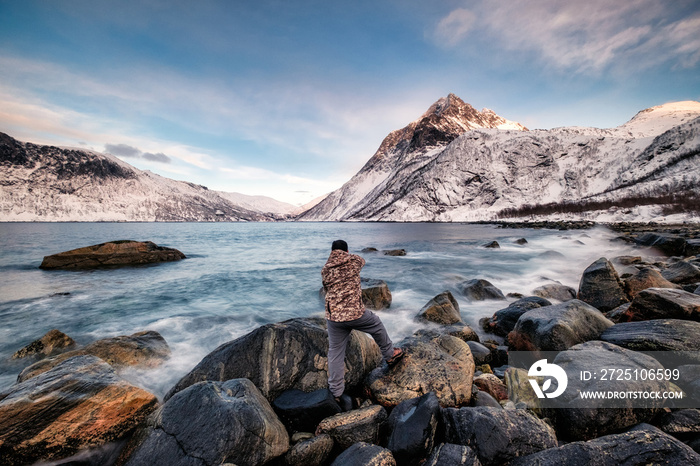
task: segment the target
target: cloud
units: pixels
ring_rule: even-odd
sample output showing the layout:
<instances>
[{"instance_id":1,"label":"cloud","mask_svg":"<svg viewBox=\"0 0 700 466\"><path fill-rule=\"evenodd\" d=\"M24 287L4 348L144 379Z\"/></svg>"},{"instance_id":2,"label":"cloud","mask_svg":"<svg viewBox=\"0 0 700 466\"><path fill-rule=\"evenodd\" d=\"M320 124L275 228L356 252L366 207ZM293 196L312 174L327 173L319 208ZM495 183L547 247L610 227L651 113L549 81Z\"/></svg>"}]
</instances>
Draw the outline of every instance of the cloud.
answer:
<instances>
[{"instance_id":1,"label":"cloud","mask_svg":"<svg viewBox=\"0 0 700 466\"><path fill-rule=\"evenodd\" d=\"M476 18L474 13L466 9L458 8L439 21L435 30L435 37L436 41L447 44L451 46L455 45L465 38L471 30Z\"/></svg>"},{"instance_id":2,"label":"cloud","mask_svg":"<svg viewBox=\"0 0 700 466\"><path fill-rule=\"evenodd\" d=\"M105 150L106 152L119 157L134 158L163 163L171 163L171 158L162 153L156 153L144 152L137 148L126 144L109 144L105 144Z\"/></svg>"},{"instance_id":3,"label":"cloud","mask_svg":"<svg viewBox=\"0 0 700 466\"><path fill-rule=\"evenodd\" d=\"M142 154L142 158L146 160L164 163L170 163L171 159L166 155L162 153L153 153L145 152Z\"/></svg>"}]
</instances>

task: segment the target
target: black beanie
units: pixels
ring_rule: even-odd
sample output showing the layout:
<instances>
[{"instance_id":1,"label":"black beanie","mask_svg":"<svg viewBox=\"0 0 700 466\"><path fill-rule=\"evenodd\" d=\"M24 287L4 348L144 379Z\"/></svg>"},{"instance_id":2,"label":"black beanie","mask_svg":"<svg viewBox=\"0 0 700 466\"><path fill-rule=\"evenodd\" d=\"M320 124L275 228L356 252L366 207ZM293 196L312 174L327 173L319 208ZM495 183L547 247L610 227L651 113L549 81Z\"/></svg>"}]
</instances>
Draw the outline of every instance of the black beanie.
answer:
<instances>
[{"instance_id":1,"label":"black beanie","mask_svg":"<svg viewBox=\"0 0 700 466\"><path fill-rule=\"evenodd\" d=\"M338 250L336 249L342 250L346 252L348 252L348 247L347 243L343 240L335 240L332 244L332 250Z\"/></svg>"}]
</instances>

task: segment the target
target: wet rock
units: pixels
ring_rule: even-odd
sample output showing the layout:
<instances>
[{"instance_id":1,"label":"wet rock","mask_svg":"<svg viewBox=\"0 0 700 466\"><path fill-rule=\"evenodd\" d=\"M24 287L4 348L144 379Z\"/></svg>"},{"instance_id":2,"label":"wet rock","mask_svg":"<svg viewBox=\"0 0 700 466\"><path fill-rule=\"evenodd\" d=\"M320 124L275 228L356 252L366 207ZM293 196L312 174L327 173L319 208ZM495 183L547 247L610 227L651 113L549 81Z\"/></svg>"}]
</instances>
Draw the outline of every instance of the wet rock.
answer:
<instances>
[{"instance_id":1,"label":"wet rock","mask_svg":"<svg viewBox=\"0 0 700 466\"><path fill-rule=\"evenodd\" d=\"M333 449L334 443L331 437L327 434L321 434L310 439L300 442L293 446L285 456L285 463L289 466L322 466L326 463Z\"/></svg>"},{"instance_id":2,"label":"wet rock","mask_svg":"<svg viewBox=\"0 0 700 466\"><path fill-rule=\"evenodd\" d=\"M308 393L294 389L285 391L273 401L272 405L276 413L287 428L289 432L313 432L320 421L328 417L341 412L341 408L335 401L329 390L324 388Z\"/></svg>"},{"instance_id":3,"label":"wet rock","mask_svg":"<svg viewBox=\"0 0 700 466\"><path fill-rule=\"evenodd\" d=\"M479 337L473 329L467 325L461 324L455 324L448 327L443 328L443 333L453 336L460 339L465 342L470 341L479 341Z\"/></svg>"},{"instance_id":4,"label":"wet rock","mask_svg":"<svg viewBox=\"0 0 700 466\"><path fill-rule=\"evenodd\" d=\"M120 336L98 340L82 348L60 354L57 356L39 361L25 368L18 377L18 381L21 382L49 370L67 359L82 355L90 355L98 357L112 366L116 369L123 369L129 367L152 368L157 367L170 357L171 351L165 339L158 333L154 331L144 331L128 336Z\"/></svg>"},{"instance_id":5,"label":"wet rock","mask_svg":"<svg viewBox=\"0 0 700 466\"><path fill-rule=\"evenodd\" d=\"M534 296L520 299L512 303L507 307L496 312L491 318L486 320L482 323L484 330L494 333L501 336L506 336L509 332L513 330L518 319L527 311L537 308L551 305L551 302L544 298Z\"/></svg>"},{"instance_id":6,"label":"wet rock","mask_svg":"<svg viewBox=\"0 0 700 466\"><path fill-rule=\"evenodd\" d=\"M317 318L301 319L291 319L284 322L265 325L244 336L220 346L202 360L190 373L183 377L169 393L166 398L195 383L206 380L225 380L239 378L249 378L269 401L273 400L286 390L296 389L308 392L327 387L327 362L328 338L325 319ZM346 383L349 389L360 384L366 374L381 362L381 355L377 346L367 334L352 331L346 355Z\"/></svg>"},{"instance_id":7,"label":"wet rock","mask_svg":"<svg viewBox=\"0 0 700 466\"><path fill-rule=\"evenodd\" d=\"M662 252L668 256L681 256L685 254L686 244L686 240L679 236L647 232L636 238L635 242L640 245L652 247Z\"/></svg>"},{"instance_id":8,"label":"wet rock","mask_svg":"<svg viewBox=\"0 0 700 466\"><path fill-rule=\"evenodd\" d=\"M157 407L157 399L154 395L127 383L116 375L113 368L97 357L85 355L66 360L52 369L28 380L14 385L0 392L0 457L5 466L30 464L40 460L51 461L68 457L83 449L104 445L126 437L137 427L144 424L147 418Z\"/></svg>"},{"instance_id":9,"label":"wet rock","mask_svg":"<svg viewBox=\"0 0 700 466\"><path fill-rule=\"evenodd\" d=\"M700 351L700 341L698 337L700 333L700 322L675 319L655 319L655 320L621 323L616 324L604 331L600 336L600 340L635 351L684 351L695 352ZM699 356L696 362L700 362Z\"/></svg>"},{"instance_id":10,"label":"wet rock","mask_svg":"<svg viewBox=\"0 0 700 466\"><path fill-rule=\"evenodd\" d=\"M506 464L516 458L534 453L538 451L557 446L557 440L554 430L544 422L524 410L505 410L501 408L482 407L472 408L448 408L442 410L443 420L445 427L445 438L447 442L468 446L475 451L481 463L485 466Z\"/></svg>"},{"instance_id":11,"label":"wet rock","mask_svg":"<svg viewBox=\"0 0 700 466\"><path fill-rule=\"evenodd\" d=\"M392 453L398 463L404 465L420 465L427 457L433 448L440 417L440 410L439 401L433 391L423 396L402 402L392 410L388 422L391 433L388 440L387 447Z\"/></svg>"},{"instance_id":12,"label":"wet rock","mask_svg":"<svg viewBox=\"0 0 700 466\"><path fill-rule=\"evenodd\" d=\"M396 462L393 457L390 451L379 446L364 442L360 442L350 447L337 457L331 466L396 466Z\"/></svg>"},{"instance_id":13,"label":"wet rock","mask_svg":"<svg viewBox=\"0 0 700 466\"><path fill-rule=\"evenodd\" d=\"M474 378L473 384L483 391L489 394L498 401L500 401L508 399L508 390L506 386L499 378L492 374L482 374Z\"/></svg>"},{"instance_id":14,"label":"wet rock","mask_svg":"<svg viewBox=\"0 0 700 466\"><path fill-rule=\"evenodd\" d=\"M396 249L392 250L386 250L384 251L384 255L393 256L406 256L406 252L405 249Z\"/></svg>"},{"instance_id":15,"label":"wet rock","mask_svg":"<svg viewBox=\"0 0 700 466\"><path fill-rule=\"evenodd\" d=\"M629 301L617 273L611 263L606 258L601 258L585 269L580 281L578 295L578 299L602 311L609 311Z\"/></svg>"},{"instance_id":16,"label":"wet rock","mask_svg":"<svg viewBox=\"0 0 700 466\"><path fill-rule=\"evenodd\" d=\"M693 239L686 239L686 248L685 252L686 256L696 256L700 255L700 238Z\"/></svg>"},{"instance_id":17,"label":"wet rock","mask_svg":"<svg viewBox=\"0 0 700 466\"><path fill-rule=\"evenodd\" d=\"M658 288L649 288L638 293L625 313L624 312L623 321L635 321L667 318L700 321L700 296L682 290Z\"/></svg>"},{"instance_id":18,"label":"wet rock","mask_svg":"<svg viewBox=\"0 0 700 466\"><path fill-rule=\"evenodd\" d=\"M641 256L619 256L614 258L612 262L617 263L618 263L624 266L628 266L638 264L642 264L643 260Z\"/></svg>"},{"instance_id":19,"label":"wet rock","mask_svg":"<svg viewBox=\"0 0 700 466\"><path fill-rule=\"evenodd\" d=\"M668 434L682 441L688 441L700 435L700 409L682 409L677 411L673 411L662 416L655 423L656 427Z\"/></svg>"},{"instance_id":20,"label":"wet rock","mask_svg":"<svg viewBox=\"0 0 700 466\"><path fill-rule=\"evenodd\" d=\"M631 300L642 290L650 288L668 288L677 289L680 287L672 283L666 279L656 270L649 268L644 268L634 275L626 279L624 283L624 289Z\"/></svg>"},{"instance_id":21,"label":"wet rock","mask_svg":"<svg viewBox=\"0 0 700 466\"><path fill-rule=\"evenodd\" d=\"M461 317L457 301L449 291L444 291L430 300L419 312L417 316L419 320L429 321L443 325L449 325L461 322Z\"/></svg>"},{"instance_id":22,"label":"wet rock","mask_svg":"<svg viewBox=\"0 0 700 466\"><path fill-rule=\"evenodd\" d=\"M487 280L479 279L473 279L471 280L465 281L457 285L459 290L468 300L472 301L495 300L504 300L506 299L501 290L500 290Z\"/></svg>"},{"instance_id":23,"label":"wet rock","mask_svg":"<svg viewBox=\"0 0 700 466\"><path fill-rule=\"evenodd\" d=\"M424 466L482 466L474 450L466 446L446 443L443 443L434 449L430 456L424 464Z\"/></svg>"},{"instance_id":24,"label":"wet rock","mask_svg":"<svg viewBox=\"0 0 700 466\"><path fill-rule=\"evenodd\" d=\"M533 295L546 299L551 299L563 302L576 298L577 293L575 289L571 287L558 283L552 283L543 285L532 290Z\"/></svg>"},{"instance_id":25,"label":"wet rock","mask_svg":"<svg viewBox=\"0 0 700 466\"><path fill-rule=\"evenodd\" d=\"M361 252L365 253L374 252L378 252L378 249L373 247L366 247L361 250Z\"/></svg>"},{"instance_id":26,"label":"wet rock","mask_svg":"<svg viewBox=\"0 0 700 466\"><path fill-rule=\"evenodd\" d=\"M447 335L426 333L422 335L406 338L398 345L404 349L406 355L393 368L383 365L372 371L369 375L366 383L373 398L385 406L395 406L404 401L435 391L442 406L459 406L468 404L471 396L472 383L475 366L468 344L457 338Z\"/></svg>"},{"instance_id":27,"label":"wet rock","mask_svg":"<svg viewBox=\"0 0 700 466\"><path fill-rule=\"evenodd\" d=\"M392 296L387 283L381 280L361 278L362 299L366 307L370 309L377 310L385 309L390 307L392 300Z\"/></svg>"},{"instance_id":28,"label":"wet rock","mask_svg":"<svg viewBox=\"0 0 700 466\"><path fill-rule=\"evenodd\" d=\"M494 248L492 249L500 248L500 246L498 242L497 241L493 241L484 245L485 248Z\"/></svg>"},{"instance_id":29,"label":"wet rock","mask_svg":"<svg viewBox=\"0 0 700 466\"><path fill-rule=\"evenodd\" d=\"M234 379L223 382L205 382L194 385L177 393L161 407L151 421L152 425L145 437L134 450L126 465L173 466L199 464L217 465L225 463L261 465L287 452L289 445L288 434L267 401L253 383L246 379Z\"/></svg>"},{"instance_id":30,"label":"wet rock","mask_svg":"<svg viewBox=\"0 0 700 466\"><path fill-rule=\"evenodd\" d=\"M382 406L374 405L338 414L325 419L318 425L317 434L325 433L331 436L335 443L343 450L358 442L364 442L376 444L379 442L383 426L388 417L386 411Z\"/></svg>"},{"instance_id":31,"label":"wet rock","mask_svg":"<svg viewBox=\"0 0 700 466\"><path fill-rule=\"evenodd\" d=\"M561 351L582 342L597 339L604 330L613 325L601 312L589 305L579 300L572 300L563 303L531 310L522 315L519 319L514 329L508 336L508 340L512 349L520 351Z\"/></svg>"},{"instance_id":32,"label":"wet rock","mask_svg":"<svg viewBox=\"0 0 700 466\"><path fill-rule=\"evenodd\" d=\"M626 313L632 303L626 303L612 310L605 313L604 314L608 319L615 323L623 322L627 320Z\"/></svg>"},{"instance_id":33,"label":"wet rock","mask_svg":"<svg viewBox=\"0 0 700 466\"><path fill-rule=\"evenodd\" d=\"M487 364L491 362L491 350L482 344L478 342L472 341L466 341L469 347L476 366L479 365Z\"/></svg>"},{"instance_id":34,"label":"wet rock","mask_svg":"<svg viewBox=\"0 0 700 466\"><path fill-rule=\"evenodd\" d=\"M41 358L53 356L62 352L68 351L76 346L75 341L67 335L54 328L38 339L14 353L11 359L19 359L32 356L38 359Z\"/></svg>"},{"instance_id":35,"label":"wet rock","mask_svg":"<svg viewBox=\"0 0 700 466\"><path fill-rule=\"evenodd\" d=\"M126 266L179 260L184 259L185 255L176 249L158 246L150 241L142 242L125 240L104 243L76 249L44 257L40 269L85 269L112 266Z\"/></svg>"},{"instance_id":36,"label":"wet rock","mask_svg":"<svg viewBox=\"0 0 700 466\"><path fill-rule=\"evenodd\" d=\"M516 244L521 245L526 244L529 242L524 238L520 238L515 241Z\"/></svg>"},{"instance_id":37,"label":"wet rock","mask_svg":"<svg viewBox=\"0 0 700 466\"><path fill-rule=\"evenodd\" d=\"M689 262L681 261L670 266L661 273L664 278L670 282L678 284L688 284L695 283L700 281L700 267L696 266Z\"/></svg>"},{"instance_id":38,"label":"wet rock","mask_svg":"<svg viewBox=\"0 0 700 466\"><path fill-rule=\"evenodd\" d=\"M700 464L700 456L688 446L656 429L647 429L609 435L585 442L581 441L569 443L562 446L538 452L513 461L509 466L529 466L533 465L544 466L579 465L614 466L632 466L672 464L677 465L685 465Z\"/></svg>"}]
</instances>

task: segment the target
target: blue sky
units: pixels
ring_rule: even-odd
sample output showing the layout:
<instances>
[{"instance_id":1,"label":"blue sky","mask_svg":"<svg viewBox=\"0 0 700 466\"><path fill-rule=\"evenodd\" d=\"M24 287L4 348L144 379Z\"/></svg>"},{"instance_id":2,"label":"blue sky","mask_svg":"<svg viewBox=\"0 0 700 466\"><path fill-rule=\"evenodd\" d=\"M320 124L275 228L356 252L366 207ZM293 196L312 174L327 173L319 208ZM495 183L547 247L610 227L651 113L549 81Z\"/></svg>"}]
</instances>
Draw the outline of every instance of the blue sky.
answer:
<instances>
[{"instance_id":1,"label":"blue sky","mask_svg":"<svg viewBox=\"0 0 700 466\"><path fill-rule=\"evenodd\" d=\"M585 1L521 0L440 1L388 0L342 2L322 1L164 1L0 0L0 130L22 141L89 148L114 154L136 167L219 190L268 195L293 204L304 203L341 186L369 159L386 135L420 116L435 100L452 92L478 109L485 107L531 128L566 126L617 127L640 110L672 101L700 100L700 1L674 0Z\"/></svg>"}]
</instances>

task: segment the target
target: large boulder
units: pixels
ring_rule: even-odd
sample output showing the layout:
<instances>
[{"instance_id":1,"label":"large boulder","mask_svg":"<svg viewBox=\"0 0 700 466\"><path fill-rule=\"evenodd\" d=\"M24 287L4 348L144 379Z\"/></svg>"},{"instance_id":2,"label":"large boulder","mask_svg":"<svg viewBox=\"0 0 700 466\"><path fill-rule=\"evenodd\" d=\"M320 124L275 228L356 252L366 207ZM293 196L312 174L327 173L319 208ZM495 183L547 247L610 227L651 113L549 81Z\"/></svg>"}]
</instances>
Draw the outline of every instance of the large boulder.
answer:
<instances>
[{"instance_id":1,"label":"large boulder","mask_svg":"<svg viewBox=\"0 0 700 466\"><path fill-rule=\"evenodd\" d=\"M501 290L495 287L493 284L486 280L482 279L474 279L462 282L457 285L460 292L470 301L497 300L504 300L506 299Z\"/></svg>"},{"instance_id":2,"label":"large boulder","mask_svg":"<svg viewBox=\"0 0 700 466\"><path fill-rule=\"evenodd\" d=\"M4 465L24 465L40 461L52 461L68 457L81 450L117 441L127 436L139 426L145 424L147 417L156 409L158 401L155 395L133 386L118 377L111 366L95 356L83 355L66 360L50 370L0 392L0 457Z\"/></svg>"},{"instance_id":3,"label":"large boulder","mask_svg":"<svg viewBox=\"0 0 700 466\"><path fill-rule=\"evenodd\" d=\"M404 401L435 391L442 406L460 406L468 404L471 397L473 377L475 366L469 346L464 341L452 336L427 333L422 335L406 338L400 344L406 354L394 367L381 366L371 372L367 378L366 383L373 398L385 406L395 406Z\"/></svg>"},{"instance_id":4,"label":"large boulder","mask_svg":"<svg viewBox=\"0 0 700 466\"><path fill-rule=\"evenodd\" d=\"M514 460L509 466L529 466L533 465L544 466L584 466L588 465L605 466L685 465L695 465L700 464L700 455L696 453L688 446L657 429L650 428L646 429L634 430L623 433L608 435L588 441L579 441L566 444L562 446L545 450Z\"/></svg>"},{"instance_id":5,"label":"large boulder","mask_svg":"<svg viewBox=\"0 0 700 466\"><path fill-rule=\"evenodd\" d=\"M350 447L337 457L331 466L396 466L396 462L389 450L373 444L365 442L358 442Z\"/></svg>"},{"instance_id":6,"label":"large boulder","mask_svg":"<svg viewBox=\"0 0 700 466\"><path fill-rule=\"evenodd\" d=\"M668 288L679 289L680 287L664 278L658 271L650 268L645 268L625 280L624 285L625 292L626 292L630 299L634 299L640 291L650 288Z\"/></svg>"},{"instance_id":7,"label":"large boulder","mask_svg":"<svg viewBox=\"0 0 700 466\"><path fill-rule=\"evenodd\" d=\"M333 449L334 443L333 439L327 434L321 434L307 440L299 442L292 447L285 456L285 463L289 466L321 466L325 464Z\"/></svg>"},{"instance_id":8,"label":"large boulder","mask_svg":"<svg viewBox=\"0 0 700 466\"><path fill-rule=\"evenodd\" d=\"M314 432L320 421L328 417L341 412L341 408L335 400L329 390L324 388L308 393L294 389L285 391L273 401L272 405L281 420L290 432Z\"/></svg>"},{"instance_id":9,"label":"large boulder","mask_svg":"<svg viewBox=\"0 0 700 466\"><path fill-rule=\"evenodd\" d=\"M75 347L76 343L72 338L56 329L52 329L39 339L32 342L28 345L15 352L12 357L14 359L19 359L32 356L37 359L48 357L67 351Z\"/></svg>"},{"instance_id":10,"label":"large boulder","mask_svg":"<svg viewBox=\"0 0 700 466\"><path fill-rule=\"evenodd\" d=\"M653 319L655 320L620 323L616 324L604 331L600 336L600 340L635 351L672 351L695 352L700 351L700 322L676 319ZM700 362L699 356L695 362Z\"/></svg>"},{"instance_id":11,"label":"large boulder","mask_svg":"<svg viewBox=\"0 0 700 466\"><path fill-rule=\"evenodd\" d=\"M683 319L687 320L700 321L700 296L683 290L659 288L649 288L638 293L629 307L618 320L621 321L635 321L657 319Z\"/></svg>"},{"instance_id":12,"label":"large boulder","mask_svg":"<svg viewBox=\"0 0 700 466\"><path fill-rule=\"evenodd\" d=\"M361 278L361 289L363 302L368 309L379 310L389 308L392 302L392 295L386 282L382 280L363 278Z\"/></svg>"},{"instance_id":13,"label":"large boulder","mask_svg":"<svg viewBox=\"0 0 700 466\"><path fill-rule=\"evenodd\" d=\"M481 390L487 393L499 402L508 399L508 390L506 386L498 377L493 374L485 373L475 377L473 383Z\"/></svg>"},{"instance_id":14,"label":"large boulder","mask_svg":"<svg viewBox=\"0 0 700 466\"><path fill-rule=\"evenodd\" d=\"M449 325L458 323L462 321L458 303L450 291L445 291L430 300L418 313L417 319L437 323L443 325Z\"/></svg>"},{"instance_id":15,"label":"large boulder","mask_svg":"<svg viewBox=\"0 0 700 466\"><path fill-rule=\"evenodd\" d=\"M614 324L595 308L579 300L572 300L560 304L534 309L527 312L520 317L514 329L508 336L508 340L512 349L520 351L560 351L582 342L597 339L604 330Z\"/></svg>"},{"instance_id":16,"label":"large boulder","mask_svg":"<svg viewBox=\"0 0 700 466\"><path fill-rule=\"evenodd\" d=\"M352 445L359 442L365 442L374 444L378 444L386 421L388 416L384 407L377 405L370 406L335 415L321 421L316 431L317 434L328 434L341 449L347 449Z\"/></svg>"},{"instance_id":17,"label":"large boulder","mask_svg":"<svg viewBox=\"0 0 700 466\"><path fill-rule=\"evenodd\" d=\"M142 242L127 240L121 240L104 243L63 252L45 257L39 267L43 269L85 269L112 266L126 266L180 260L186 257L183 253L176 249L158 246L150 241Z\"/></svg>"},{"instance_id":18,"label":"large boulder","mask_svg":"<svg viewBox=\"0 0 700 466\"><path fill-rule=\"evenodd\" d=\"M688 441L700 436L700 409L681 409L679 410L666 413L655 422L656 427L668 434L682 441Z\"/></svg>"},{"instance_id":19,"label":"large boulder","mask_svg":"<svg viewBox=\"0 0 700 466\"><path fill-rule=\"evenodd\" d=\"M506 464L516 458L557 446L556 434L550 426L525 410L518 410L487 407L476 407L472 408L449 408L441 410L445 429L445 438L447 442L467 446L474 449L481 463L485 466Z\"/></svg>"},{"instance_id":20,"label":"large boulder","mask_svg":"<svg viewBox=\"0 0 700 466\"><path fill-rule=\"evenodd\" d=\"M196 464L215 465L226 463L253 465L261 465L287 452L290 443L287 432L260 391L248 379L234 379L223 382L205 382L196 384L179 392L160 408L152 420L148 431L126 462L126 466L187 466Z\"/></svg>"},{"instance_id":21,"label":"large boulder","mask_svg":"<svg viewBox=\"0 0 700 466\"><path fill-rule=\"evenodd\" d=\"M433 451L423 466L481 466L481 463L473 449L466 446L447 443L443 443L436 447Z\"/></svg>"},{"instance_id":22,"label":"large boulder","mask_svg":"<svg viewBox=\"0 0 700 466\"><path fill-rule=\"evenodd\" d=\"M558 283L550 283L538 287L531 291L534 296L546 299L552 299L562 302L577 298L577 294L576 290L569 286Z\"/></svg>"},{"instance_id":23,"label":"large boulder","mask_svg":"<svg viewBox=\"0 0 700 466\"><path fill-rule=\"evenodd\" d=\"M166 341L157 331L145 331L126 336L120 336L98 340L79 349L63 353L51 358L41 360L25 368L18 377L18 381L23 381L49 370L69 358L82 355L90 355L98 357L118 370L130 367L145 368L152 368L157 367L170 357L171 351Z\"/></svg>"},{"instance_id":24,"label":"large boulder","mask_svg":"<svg viewBox=\"0 0 700 466\"><path fill-rule=\"evenodd\" d=\"M683 261L679 261L662 271L661 275L670 282L677 284L692 284L700 282L700 268L692 263Z\"/></svg>"},{"instance_id":25,"label":"large boulder","mask_svg":"<svg viewBox=\"0 0 700 466\"><path fill-rule=\"evenodd\" d=\"M683 237L672 235L649 232L643 234L635 239L636 243L645 246L653 247L669 256L682 256L685 254L686 246L686 241Z\"/></svg>"},{"instance_id":26,"label":"large boulder","mask_svg":"<svg viewBox=\"0 0 700 466\"><path fill-rule=\"evenodd\" d=\"M403 465L419 465L424 461L433 449L440 413L439 401L433 391L423 396L402 402L392 410L388 422L391 433L388 440L387 447L392 453L397 462Z\"/></svg>"},{"instance_id":27,"label":"large boulder","mask_svg":"<svg viewBox=\"0 0 700 466\"><path fill-rule=\"evenodd\" d=\"M552 303L546 299L538 296L527 297L522 298L512 303L507 307L496 312L490 319L486 319L481 323L485 331L488 331L500 336L505 336L514 329L515 325L520 317L529 310L545 306L550 306Z\"/></svg>"},{"instance_id":28,"label":"large boulder","mask_svg":"<svg viewBox=\"0 0 700 466\"><path fill-rule=\"evenodd\" d=\"M584 271L579 284L578 299L602 311L609 311L629 301L616 271L611 263L605 258L600 258L588 267Z\"/></svg>"},{"instance_id":29,"label":"large boulder","mask_svg":"<svg viewBox=\"0 0 700 466\"><path fill-rule=\"evenodd\" d=\"M183 377L168 394L166 398L195 383L207 380L220 381L238 378L249 378L270 402L287 389L296 389L308 392L327 387L328 376L327 367L328 338L325 318L298 318L279 323L267 324L242 337L222 345L205 357L191 372ZM376 367L381 361L381 354L376 344L367 334L352 331L346 354L346 383L349 388L360 384L368 372Z\"/></svg>"}]
</instances>

